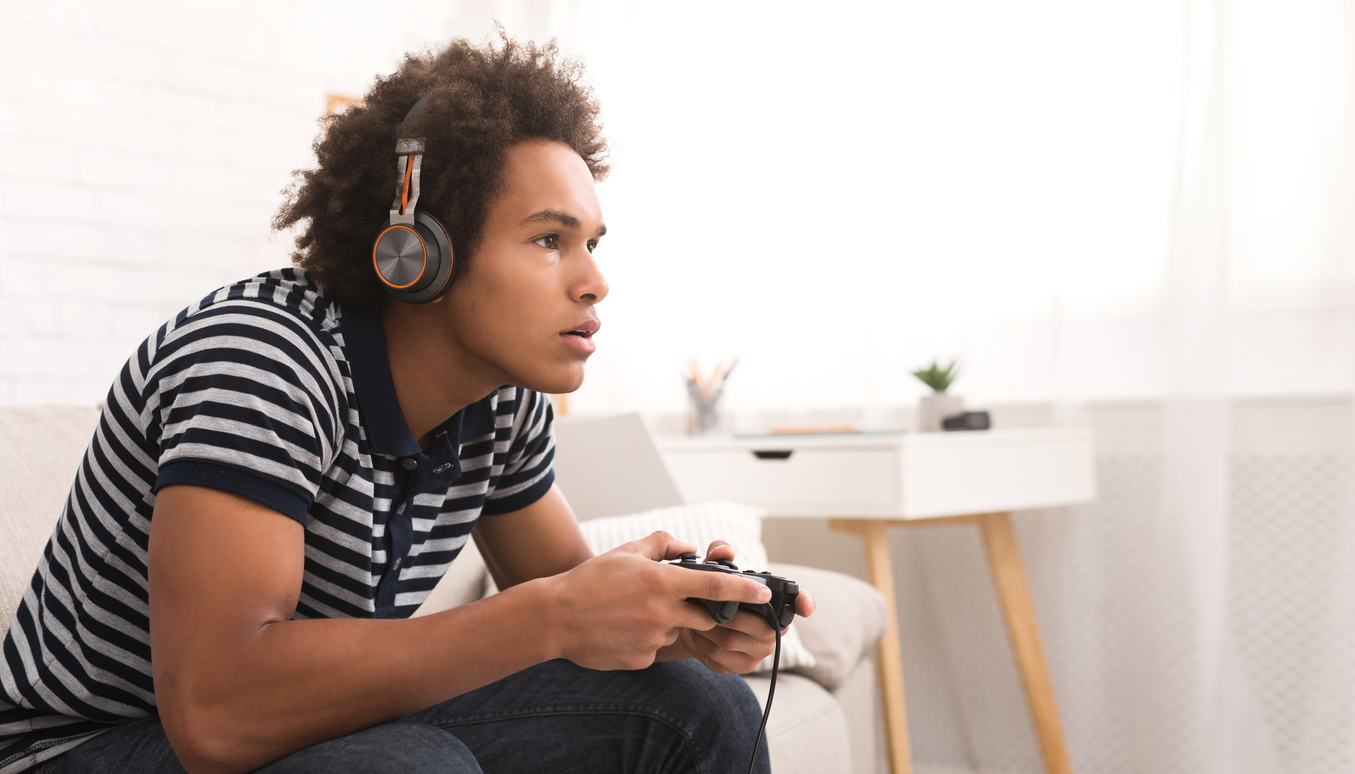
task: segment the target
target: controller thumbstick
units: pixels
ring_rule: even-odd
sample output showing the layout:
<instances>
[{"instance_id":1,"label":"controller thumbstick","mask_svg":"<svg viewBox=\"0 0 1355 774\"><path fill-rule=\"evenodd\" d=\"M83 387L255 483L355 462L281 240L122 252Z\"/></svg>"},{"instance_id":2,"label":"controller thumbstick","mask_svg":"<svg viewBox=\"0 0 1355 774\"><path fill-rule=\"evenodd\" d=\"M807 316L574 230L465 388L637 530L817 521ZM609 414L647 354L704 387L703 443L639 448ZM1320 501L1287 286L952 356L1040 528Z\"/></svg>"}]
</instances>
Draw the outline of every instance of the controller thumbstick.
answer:
<instances>
[{"instance_id":1,"label":"controller thumbstick","mask_svg":"<svg viewBox=\"0 0 1355 774\"><path fill-rule=\"evenodd\" d=\"M684 553L679 555L679 560L687 562L697 562L699 559L699 555L695 553Z\"/></svg>"}]
</instances>

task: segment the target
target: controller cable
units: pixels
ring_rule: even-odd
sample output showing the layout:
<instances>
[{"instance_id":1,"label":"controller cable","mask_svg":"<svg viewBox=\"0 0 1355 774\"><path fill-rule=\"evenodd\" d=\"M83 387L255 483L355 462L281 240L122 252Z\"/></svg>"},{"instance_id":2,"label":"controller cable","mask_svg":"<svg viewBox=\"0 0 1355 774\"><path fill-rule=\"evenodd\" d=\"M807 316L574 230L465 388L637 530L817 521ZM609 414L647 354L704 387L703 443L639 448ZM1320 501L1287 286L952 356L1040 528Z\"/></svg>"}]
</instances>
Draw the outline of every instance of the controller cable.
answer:
<instances>
[{"instance_id":1,"label":"controller cable","mask_svg":"<svg viewBox=\"0 0 1355 774\"><path fill-rule=\"evenodd\" d=\"M780 629L775 629L775 651L768 695L766 705L759 729L755 738L755 744L747 774L752 774L754 769L761 740L766 726L773 700L779 665L779 659L781 651L781 633Z\"/></svg>"}]
</instances>

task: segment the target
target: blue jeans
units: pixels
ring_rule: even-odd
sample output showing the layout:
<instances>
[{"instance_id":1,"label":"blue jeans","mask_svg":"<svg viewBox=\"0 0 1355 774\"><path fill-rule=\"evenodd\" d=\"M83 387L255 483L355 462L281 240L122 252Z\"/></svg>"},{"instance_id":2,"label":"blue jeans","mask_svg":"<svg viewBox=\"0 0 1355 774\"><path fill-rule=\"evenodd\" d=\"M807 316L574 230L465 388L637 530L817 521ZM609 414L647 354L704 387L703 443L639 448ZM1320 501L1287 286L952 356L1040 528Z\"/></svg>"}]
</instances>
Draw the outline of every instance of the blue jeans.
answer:
<instances>
[{"instance_id":1,"label":"blue jeans","mask_svg":"<svg viewBox=\"0 0 1355 774\"><path fill-rule=\"evenodd\" d=\"M558 659L530 668L505 679L421 711L397 722L380 725L307 748L258 769L267 774L292 774L296 772L357 772L495 774L547 772L676 772L708 774L745 773L761 717L759 706L749 687L737 676L714 674L694 659L661 663L640 671L597 672ZM51 774L114 772L184 772L156 716L106 730L38 769ZM771 769L763 738L755 771L767 774Z\"/></svg>"}]
</instances>

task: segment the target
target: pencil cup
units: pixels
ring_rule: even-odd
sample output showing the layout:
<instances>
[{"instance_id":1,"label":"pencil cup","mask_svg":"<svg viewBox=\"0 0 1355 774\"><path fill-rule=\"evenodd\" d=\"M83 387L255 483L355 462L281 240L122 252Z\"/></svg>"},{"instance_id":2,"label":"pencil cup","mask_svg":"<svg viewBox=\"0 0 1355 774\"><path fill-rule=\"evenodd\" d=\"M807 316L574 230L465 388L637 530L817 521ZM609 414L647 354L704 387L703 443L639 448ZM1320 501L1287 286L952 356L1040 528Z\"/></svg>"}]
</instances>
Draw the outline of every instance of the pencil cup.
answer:
<instances>
[{"instance_id":1,"label":"pencil cup","mask_svg":"<svg viewBox=\"0 0 1355 774\"><path fill-rule=\"evenodd\" d=\"M717 407L723 392L723 386L703 388L689 379L687 383L690 406L688 421L688 434L693 435L705 435L716 431L719 427L721 418Z\"/></svg>"}]
</instances>

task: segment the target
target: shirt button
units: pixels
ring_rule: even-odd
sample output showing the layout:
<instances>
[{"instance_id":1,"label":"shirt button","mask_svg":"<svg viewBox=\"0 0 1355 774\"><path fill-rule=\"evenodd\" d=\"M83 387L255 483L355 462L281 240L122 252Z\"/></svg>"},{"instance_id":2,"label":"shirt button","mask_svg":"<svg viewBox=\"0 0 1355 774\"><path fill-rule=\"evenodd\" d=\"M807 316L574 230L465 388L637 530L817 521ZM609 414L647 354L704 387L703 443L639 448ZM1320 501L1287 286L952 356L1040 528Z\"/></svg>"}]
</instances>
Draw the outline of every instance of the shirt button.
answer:
<instances>
[{"instance_id":1,"label":"shirt button","mask_svg":"<svg viewBox=\"0 0 1355 774\"><path fill-rule=\"evenodd\" d=\"M400 566L402 562L402 557L396 558L392 565L392 570L397 570Z\"/></svg>"},{"instance_id":2,"label":"shirt button","mask_svg":"<svg viewBox=\"0 0 1355 774\"><path fill-rule=\"evenodd\" d=\"M407 503L401 503L398 507L396 511L397 514L402 514L406 511Z\"/></svg>"},{"instance_id":3,"label":"shirt button","mask_svg":"<svg viewBox=\"0 0 1355 774\"><path fill-rule=\"evenodd\" d=\"M408 471L415 471L418 467L418 463L416 459L408 458L402 461L402 467Z\"/></svg>"},{"instance_id":4,"label":"shirt button","mask_svg":"<svg viewBox=\"0 0 1355 774\"><path fill-rule=\"evenodd\" d=\"M440 474L448 471L451 467L451 463L445 463L435 468L434 472Z\"/></svg>"}]
</instances>

